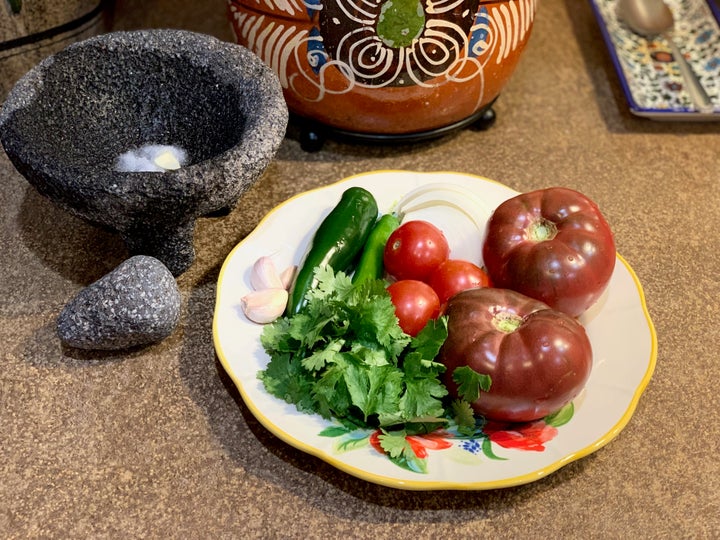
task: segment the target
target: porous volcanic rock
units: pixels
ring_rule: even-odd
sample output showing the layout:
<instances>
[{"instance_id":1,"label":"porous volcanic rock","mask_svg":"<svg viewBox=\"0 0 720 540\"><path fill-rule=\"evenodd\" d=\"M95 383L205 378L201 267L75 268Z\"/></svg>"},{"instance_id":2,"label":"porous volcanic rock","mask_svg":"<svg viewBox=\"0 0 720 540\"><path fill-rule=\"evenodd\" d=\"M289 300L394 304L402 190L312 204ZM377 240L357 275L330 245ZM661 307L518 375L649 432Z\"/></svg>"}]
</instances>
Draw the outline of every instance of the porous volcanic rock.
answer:
<instances>
[{"instance_id":1,"label":"porous volcanic rock","mask_svg":"<svg viewBox=\"0 0 720 540\"><path fill-rule=\"evenodd\" d=\"M193 234L196 217L225 214L264 171L283 140L288 120L288 112L277 75L248 49L204 34L172 29L148 29L104 34L72 45L41 62L15 84L0 111L0 140L13 165L39 192L73 214L120 233L132 255L144 254L159 258L176 277L185 271L194 259ZM159 172L117 170L118 156L146 145L173 145L187 152L188 164L178 169Z\"/></svg>"},{"instance_id":2,"label":"porous volcanic rock","mask_svg":"<svg viewBox=\"0 0 720 540\"><path fill-rule=\"evenodd\" d=\"M174 277L164 264L153 257L140 255L129 258L113 270L84 289L65 306L57 320L57 332L62 342L71 347L93 350L114 350L146 345L160 341L170 335L178 325L181 313L181 295Z\"/></svg>"}]
</instances>

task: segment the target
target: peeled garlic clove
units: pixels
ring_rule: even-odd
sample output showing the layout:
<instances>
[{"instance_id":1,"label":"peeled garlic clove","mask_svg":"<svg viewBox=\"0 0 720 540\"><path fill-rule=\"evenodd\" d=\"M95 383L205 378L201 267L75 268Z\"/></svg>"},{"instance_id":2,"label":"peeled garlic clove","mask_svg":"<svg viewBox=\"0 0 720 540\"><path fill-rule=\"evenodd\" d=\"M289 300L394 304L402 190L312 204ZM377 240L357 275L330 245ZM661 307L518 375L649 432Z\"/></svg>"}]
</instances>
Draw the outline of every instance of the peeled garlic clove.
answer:
<instances>
[{"instance_id":1,"label":"peeled garlic clove","mask_svg":"<svg viewBox=\"0 0 720 540\"><path fill-rule=\"evenodd\" d=\"M280 289L284 288L283 284L272 259L266 255L258 259L254 264L251 272L250 281L253 288L257 291L265 289Z\"/></svg>"},{"instance_id":2,"label":"peeled garlic clove","mask_svg":"<svg viewBox=\"0 0 720 540\"><path fill-rule=\"evenodd\" d=\"M154 158L154 163L160 167L167 170L175 170L180 169L181 165L177 158L173 153L169 151L165 151Z\"/></svg>"},{"instance_id":3,"label":"peeled garlic clove","mask_svg":"<svg viewBox=\"0 0 720 540\"><path fill-rule=\"evenodd\" d=\"M294 279L297 268L296 264L288 267L280 274L280 278L282 285L285 289L289 289Z\"/></svg>"},{"instance_id":4,"label":"peeled garlic clove","mask_svg":"<svg viewBox=\"0 0 720 540\"><path fill-rule=\"evenodd\" d=\"M252 321L260 324L264 324L272 322L281 316L284 312L286 308L289 296L287 291L283 288L269 288L250 292L241 299L241 303L243 311L248 318Z\"/></svg>"}]
</instances>

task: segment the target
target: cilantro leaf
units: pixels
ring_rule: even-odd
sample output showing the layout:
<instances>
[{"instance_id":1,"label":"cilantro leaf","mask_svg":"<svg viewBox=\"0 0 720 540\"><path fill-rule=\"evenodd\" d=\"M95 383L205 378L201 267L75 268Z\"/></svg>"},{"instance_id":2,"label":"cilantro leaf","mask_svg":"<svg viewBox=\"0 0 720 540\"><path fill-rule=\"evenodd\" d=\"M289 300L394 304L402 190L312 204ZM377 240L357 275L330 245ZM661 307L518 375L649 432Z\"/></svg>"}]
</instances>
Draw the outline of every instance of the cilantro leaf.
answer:
<instances>
[{"instance_id":1,"label":"cilantro leaf","mask_svg":"<svg viewBox=\"0 0 720 540\"><path fill-rule=\"evenodd\" d=\"M332 341L325 347L314 352L305 358L301 359L301 363L304 368L310 371L319 371L329 363L334 363L340 353L344 344L344 340L338 339Z\"/></svg>"},{"instance_id":2,"label":"cilantro leaf","mask_svg":"<svg viewBox=\"0 0 720 540\"><path fill-rule=\"evenodd\" d=\"M260 340L270 359L267 368L257 374L270 394L296 405L299 411L319 414L326 418L334 417L344 424L369 428L398 425L431 418L435 424L445 416L443 400L448 391L439 379L446 367L434 360L447 336L447 320L431 321L414 339L400 329L385 280L364 280L356 284L343 272L334 273L330 266L316 268L315 277L318 285L307 293L307 303L299 313L291 317L283 317L264 327Z\"/></svg>"},{"instance_id":3,"label":"cilantro leaf","mask_svg":"<svg viewBox=\"0 0 720 540\"><path fill-rule=\"evenodd\" d=\"M320 377L315 380L311 388L312 398L316 406L315 411L325 418L329 418L333 417L344 418L350 416L350 409L352 405L352 400L344 379L345 362L339 361L325 370Z\"/></svg>"},{"instance_id":4,"label":"cilantro leaf","mask_svg":"<svg viewBox=\"0 0 720 540\"><path fill-rule=\"evenodd\" d=\"M424 473L427 472L427 460L422 456L417 456L409 440L405 431L398 431L396 432L384 432L378 436L379 443L392 462L401 467L414 472Z\"/></svg>"},{"instance_id":5,"label":"cilantro leaf","mask_svg":"<svg viewBox=\"0 0 720 540\"><path fill-rule=\"evenodd\" d=\"M405 431L401 431L397 432L384 432L377 437L383 450L391 457L396 458L408 452L412 452L412 448L407 440Z\"/></svg>"},{"instance_id":6,"label":"cilantro leaf","mask_svg":"<svg viewBox=\"0 0 720 540\"><path fill-rule=\"evenodd\" d=\"M309 412L314 410L313 401L310 395L313 385L312 377L296 362L290 362L291 355L283 354L271 359L265 370L258 374L268 392L290 403L294 403L300 411Z\"/></svg>"},{"instance_id":7,"label":"cilantro leaf","mask_svg":"<svg viewBox=\"0 0 720 540\"><path fill-rule=\"evenodd\" d=\"M444 397L447 393L447 389L440 381L427 378L411 380L406 382L406 390L400 401L401 408L405 413L405 420L411 420L425 416L433 416L437 417L442 416L444 411L440 398Z\"/></svg>"},{"instance_id":8,"label":"cilantro leaf","mask_svg":"<svg viewBox=\"0 0 720 540\"><path fill-rule=\"evenodd\" d=\"M491 384L491 379L489 375L479 373L468 366L460 366L453 371L452 376L453 380L458 384L458 394L465 400L472 403L479 398L480 391L489 391Z\"/></svg>"},{"instance_id":9,"label":"cilantro leaf","mask_svg":"<svg viewBox=\"0 0 720 540\"><path fill-rule=\"evenodd\" d=\"M469 402L462 400L454 400L451 405L454 419L460 433L467 436L471 436L475 434L476 430L476 421L473 410Z\"/></svg>"},{"instance_id":10,"label":"cilantro leaf","mask_svg":"<svg viewBox=\"0 0 720 540\"><path fill-rule=\"evenodd\" d=\"M447 337L448 330L447 321L447 317L443 316L436 319L431 319L423 329L418 334L413 340L413 347L426 359L434 359L438 354L442 345Z\"/></svg>"}]
</instances>

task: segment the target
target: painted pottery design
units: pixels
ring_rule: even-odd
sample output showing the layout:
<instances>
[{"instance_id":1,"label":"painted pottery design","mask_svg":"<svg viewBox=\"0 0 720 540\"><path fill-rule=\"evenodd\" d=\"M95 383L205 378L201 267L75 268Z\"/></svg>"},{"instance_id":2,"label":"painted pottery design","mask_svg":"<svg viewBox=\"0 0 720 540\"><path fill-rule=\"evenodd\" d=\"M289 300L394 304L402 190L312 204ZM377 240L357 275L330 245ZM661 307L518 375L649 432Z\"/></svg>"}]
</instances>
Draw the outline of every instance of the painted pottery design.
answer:
<instances>
[{"instance_id":1,"label":"painted pottery design","mask_svg":"<svg viewBox=\"0 0 720 540\"><path fill-rule=\"evenodd\" d=\"M228 0L228 13L238 42L259 55L278 75L290 110L299 115L343 130L382 134L400 134L427 131L460 122L491 104L499 94L514 70L531 32L538 0L248 0Z\"/></svg>"},{"instance_id":2,"label":"painted pottery design","mask_svg":"<svg viewBox=\"0 0 720 540\"><path fill-rule=\"evenodd\" d=\"M701 115L696 109L683 83L683 77L675 60L666 38L659 36L649 40L637 35L618 19L615 12L617 0L593 0L595 12L622 82L623 89L633 112L642 116L657 117L687 113ZM666 0L676 19L675 39L683 45L683 54L704 88L715 105L714 111L704 116L712 118L720 114L720 3L715 11L712 4L704 0Z\"/></svg>"}]
</instances>

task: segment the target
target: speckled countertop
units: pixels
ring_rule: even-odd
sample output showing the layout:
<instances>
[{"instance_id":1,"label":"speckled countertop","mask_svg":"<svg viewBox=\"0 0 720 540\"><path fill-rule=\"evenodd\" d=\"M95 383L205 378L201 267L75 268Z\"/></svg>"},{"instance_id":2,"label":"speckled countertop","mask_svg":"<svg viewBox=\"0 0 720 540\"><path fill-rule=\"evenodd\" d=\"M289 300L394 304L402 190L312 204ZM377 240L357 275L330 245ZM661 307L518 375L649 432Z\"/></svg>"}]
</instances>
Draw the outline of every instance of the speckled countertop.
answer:
<instances>
[{"instance_id":1,"label":"speckled countertop","mask_svg":"<svg viewBox=\"0 0 720 540\"><path fill-rule=\"evenodd\" d=\"M54 332L55 318L69 299L126 257L119 239L68 215L37 194L1 154L0 361L0 535L5 538L359 538L720 538L719 392L720 246L717 228L720 198L720 124L661 123L635 118L629 113L588 1L542 0L528 48L512 80L496 104L497 123L488 131L465 130L438 141L402 147L373 147L329 141L317 154L302 151L292 129L265 175L228 217L199 220L196 238L197 260L179 280L184 302L182 326L163 343L128 354L91 355L63 349ZM483 175L521 191L557 184L579 189L597 201L615 229L618 250L639 275L658 337L657 367L630 423L610 444L534 483L491 492L409 492L378 486L348 475L277 440L253 418L215 356L211 329L218 271L227 254L271 208L294 194L362 172L380 169L434 170L439 168ZM231 39L221 0L209 2L124 0L119 2L114 27L169 26L188 28Z\"/></svg>"}]
</instances>

